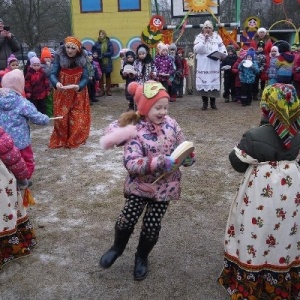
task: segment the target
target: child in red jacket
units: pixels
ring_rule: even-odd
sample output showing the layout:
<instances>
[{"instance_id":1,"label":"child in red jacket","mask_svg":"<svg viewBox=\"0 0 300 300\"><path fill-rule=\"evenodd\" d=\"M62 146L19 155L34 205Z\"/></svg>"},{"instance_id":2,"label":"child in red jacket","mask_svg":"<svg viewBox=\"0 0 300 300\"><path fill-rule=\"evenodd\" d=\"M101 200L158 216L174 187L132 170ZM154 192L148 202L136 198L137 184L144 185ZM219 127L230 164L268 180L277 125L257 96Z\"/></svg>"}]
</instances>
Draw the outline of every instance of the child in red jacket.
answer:
<instances>
[{"instance_id":1,"label":"child in red jacket","mask_svg":"<svg viewBox=\"0 0 300 300\"><path fill-rule=\"evenodd\" d=\"M236 61L233 65L231 69L231 71L235 76L235 98L232 99L233 102L237 102L240 103L241 101L241 84L239 76L239 72L238 67L241 61L243 60L247 53L247 51L243 49L242 48L239 52L239 53L238 57Z\"/></svg>"},{"instance_id":2,"label":"child in red jacket","mask_svg":"<svg viewBox=\"0 0 300 300\"><path fill-rule=\"evenodd\" d=\"M50 83L47 75L45 71L41 67L41 63L39 57L32 57L30 60L30 66L25 77L25 89L26 97L34 104L38 111L44 114L47 112L46 105L46 99L50 92Z\"/></svg>"}]
</instances>

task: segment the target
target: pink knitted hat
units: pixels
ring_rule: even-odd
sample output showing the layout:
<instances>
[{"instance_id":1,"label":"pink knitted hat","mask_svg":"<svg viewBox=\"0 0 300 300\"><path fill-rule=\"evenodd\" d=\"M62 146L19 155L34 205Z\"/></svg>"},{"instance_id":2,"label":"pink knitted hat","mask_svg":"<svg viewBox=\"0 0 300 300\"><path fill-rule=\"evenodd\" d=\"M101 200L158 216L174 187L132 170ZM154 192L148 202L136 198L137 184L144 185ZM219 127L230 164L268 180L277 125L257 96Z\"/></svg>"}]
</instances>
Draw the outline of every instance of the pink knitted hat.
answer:
<instances>
[{"instance_id":1,"label":"pink knitted hat","mask_svg":"<svg viewBox=\"0 0 300 300\"><path fill-rule=\"evenodd\" d=\"M148 81L143 84L144 85L140 85L136 82L133 82L128 85L128 92L133 96L134 100L137 105L138 113L143 116L147 116L152 106L159 100L163 98L171 99L170 98L170 97L166 90L161 83L154 81Z\"/></svg>"},{"instance_id":2,"label":"pink knitted hat","mask_svg":"<svg viewBox=\"0 0 300 300\"><path fill-rule=\"evenodd\" d=\"M40 59L37 57L32 57L30 60L30 65L37 64L35 63L40 63Z\"/></svg>"},{"instance_id":3,"label":"pink knitted hat","mask_svg":"<svg viewBox=\"0 0 300 300\"><path fill-rule=\"evenodd\" d=\"M12 54L8 57L7 62L8 67L12 61L18 61L18 59L14 56L16 55Z\"/></svg>"}]
</instances>

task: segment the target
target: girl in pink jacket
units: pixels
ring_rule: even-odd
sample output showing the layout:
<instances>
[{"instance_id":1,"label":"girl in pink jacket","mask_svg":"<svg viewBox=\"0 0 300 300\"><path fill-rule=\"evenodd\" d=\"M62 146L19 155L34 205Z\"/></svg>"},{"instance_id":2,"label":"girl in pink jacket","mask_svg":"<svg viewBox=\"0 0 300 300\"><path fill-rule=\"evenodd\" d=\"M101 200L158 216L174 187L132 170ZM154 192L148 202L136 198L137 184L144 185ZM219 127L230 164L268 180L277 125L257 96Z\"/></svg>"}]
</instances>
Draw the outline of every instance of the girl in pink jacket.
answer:
<instances>
[{"instance_id":1,"label":"girl in pink jacket","mask_svg":"<svg viewBox=\"0 0 300 300\"><path fill-rule=\"evenodd\" d=\"M168 207L170 201L180 199L180 190L181 172L178 168L174 170L176 163L170 156L176 147L184 141L184 136L177 122L167 115L170 97L166 90L161 83L153 81L147 81L143 85L133 82L129 84L128 91L134 98L138 111L132 111L122 114L119 120L112 123L108 128L105 135L101 138L100 143L103 149L124 145L124 165L128 173L124 185L125 205L115 224L115 238L113 246L100 258L100 265L104 268L109 268L123 252L134 228L144 210L143 223L138 246L135 256L134 280L142 280L146 278L148 271L148 256L158 240L162 219ZM183 166L190 166L195 162L193 153L183 162ZM157 180L164 172L171 172L162 178Z\"/></svg>"}]
</instances>

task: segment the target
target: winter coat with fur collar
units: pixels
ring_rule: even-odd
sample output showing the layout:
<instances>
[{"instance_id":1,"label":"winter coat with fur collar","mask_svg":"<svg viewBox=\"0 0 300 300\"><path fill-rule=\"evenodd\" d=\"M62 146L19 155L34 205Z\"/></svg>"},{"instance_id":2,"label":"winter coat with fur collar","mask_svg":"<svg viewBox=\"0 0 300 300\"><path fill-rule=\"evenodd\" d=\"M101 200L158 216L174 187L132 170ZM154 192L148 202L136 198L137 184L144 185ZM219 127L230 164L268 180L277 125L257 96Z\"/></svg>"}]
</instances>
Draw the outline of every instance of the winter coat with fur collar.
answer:
<instances>
[{"instance_id":1,"label":"winter coat with fur collar","mask_svg":"<svg viewBox=\"0 0 300 300\"><path fill-rule=\"evenodd\" d=\"M75 83L73 84L78 84L80 88L80 91L88 84L89 78L87 66L86 55L84 51L80 51L74 58L71 58L67 55L64 44L58 48L58 49L55 53L55 57L50 77L50 80L54 88L55 87L56 89L56 84L59 82L58 77L59 79L59 74L61 69L73 69L77 67L81 67L83 68L83 72L80 79L79 83Z\"/></svg>"}]
</instances>

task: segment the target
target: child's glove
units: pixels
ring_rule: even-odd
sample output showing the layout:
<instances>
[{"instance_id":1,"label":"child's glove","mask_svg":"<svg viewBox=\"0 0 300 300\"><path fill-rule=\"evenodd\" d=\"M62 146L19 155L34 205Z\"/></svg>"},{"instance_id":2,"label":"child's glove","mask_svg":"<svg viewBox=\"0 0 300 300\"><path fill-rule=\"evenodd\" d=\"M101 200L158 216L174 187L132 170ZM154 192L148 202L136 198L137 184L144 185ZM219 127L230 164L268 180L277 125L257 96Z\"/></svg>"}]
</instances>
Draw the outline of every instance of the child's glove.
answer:
<instances>
[{"instance_id":1,"label":"child's glove","mask_svg":"<svg viewBox=\"0 0 300 300\"><path fill-rule=\"evenodd\" d=\"M165 156L165 166L164 168L166 172L172 172L175 168L177 162L178 161L173 158L169 156Z\"/></svg>"},{"instance_id":2,"label":"child's glove","mask_svg":"<svg viewBox=\"0 0 300 300\"><path fill-rule=\"evenodd\" d=\"M193 165L195 161L195 153L193 152L183 161L182 165L187 167Z\"/></svg>"}]
</instances>

